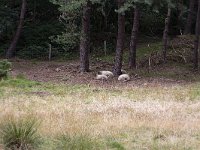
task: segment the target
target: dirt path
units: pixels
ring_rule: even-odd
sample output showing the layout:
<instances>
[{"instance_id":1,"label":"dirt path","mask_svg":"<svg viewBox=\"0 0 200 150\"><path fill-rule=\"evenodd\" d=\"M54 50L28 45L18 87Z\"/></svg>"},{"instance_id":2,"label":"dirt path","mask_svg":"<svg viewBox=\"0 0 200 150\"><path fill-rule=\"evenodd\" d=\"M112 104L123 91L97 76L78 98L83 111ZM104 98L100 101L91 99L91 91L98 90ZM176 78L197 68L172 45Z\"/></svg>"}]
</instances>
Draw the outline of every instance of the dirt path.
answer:
<instances>
[{"instance_id":1,"label":"dirt path","mask_svg":"<svg viewBox=\"0 0 200 150\"><path fill-rule=\"evenodd\" d=\"M49 62L47 61L37 62L21 60L14 60L12 61L13 67L11 73L13 76L22 75L31 80L42 82L64 83L69 84L81 84L98 85L109 86L107 87L114 86L141 86L139 85L148 86L170 86L180 84L186 84L186 81L169 79L167 78L149 77L145 77L139 76L139 78L134 78L135 73L130 73L131 77L131 81L125 83L117 81L116 77L107 81L102 82L95 79L96 73L101 70L112 70L112 64L111 64L104 62L91 62L91 72L83 74L82 75L79 71L79 64L77 61L65 62Z\"/></svg>"}]
</instances>

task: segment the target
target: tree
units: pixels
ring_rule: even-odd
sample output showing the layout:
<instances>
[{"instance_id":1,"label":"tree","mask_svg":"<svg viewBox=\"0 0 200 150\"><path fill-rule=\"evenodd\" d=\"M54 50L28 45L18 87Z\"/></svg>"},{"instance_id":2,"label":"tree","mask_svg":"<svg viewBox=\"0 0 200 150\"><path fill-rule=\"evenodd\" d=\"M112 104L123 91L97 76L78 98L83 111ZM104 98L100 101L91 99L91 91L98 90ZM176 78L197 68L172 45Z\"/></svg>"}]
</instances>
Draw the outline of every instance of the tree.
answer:
<instances>
[{"instance_id":1,"label":"tree","mask_svg":"<svg viewBox=\"0 0 200 150\"><path fill-rule=\"evenodd\" d=\"M91 5L89 1L87 1L85 5L83 7L82 25L82 30L80 42L80 71L83 72L88 72L89 70L89 57L90 41L90 21L91 9Z\"/></svg>"},{"instance_id":2,"label":"tree","mask_svg":"<svg viewBox=\"0 0 200 150\"><path fill-rule=\"evenodd\" d=\"M200 0L198 3L198 10L196 22L195 36L194 47L194 69L197 70L198 70L198 59L199 51L198 53L199 45L199 41L200 27Z\"/></svg>"},{"instance_id":3,"label":"tree","mask_svg":"<svg viewBox=\"0 0 200 150\"><path fill-rule=\"evenodd\" d=\"M129 59L129 66L131 69L135 69L136 67L136 49L138 36L139 24L139 10L137 6L136 6L134 10L134 14L133 25L132 31L130 44Z\"/></svg>"},{"instance_id":4,"label":"tree","mask_svg":"<svg viewBox=\"0 0 200 150\"><path fill-rule=\"evenodd\" d=\"M15 34L13 39L11 43L9 48L8 49L6 53L6 58L12 58L15 54L16 46L21 34L23 26L25 14L26 12L26 8L27 4L26 0L22 0L22 5L21 10L19 23Z\"/></svg>"},{"instance_id":5,"label":"tree","mask_svg":"<svg viewBox=\"0 0 200 150\"><path fill-rule=\"evenodd\" d=\"M188 15L185 28L184 33L185 34L191 34L192 33L191 29L192 31L192 26L194 17L194 13L195 11L194 10L195 6L194 8L195 4L195 1L197 0L190 0L189 9Z\"/></svg>"},{"instance_id":6,"label":"tree","mask_svg":"<svg viewBox=\"0 0 200 150\"><path fill-rule=\"evenodd\" d=\"M171 14L171 9L168 5L168 10L166 19L165 20L165 28L163 32L163 59L164 63L166 63L167 51L168 39L169 25Z\"/></svg>"},{"instance_id":7,"label":"tree","mask_svg":"<svg viewBox=\"0 0 200 150\"><path fill-rule=\"evenodd\" d=\"M139 25L140 11L139 7L140 5L144 7L145 5L148 6L152 6L150 7L157 10L160 6L164 6L163 5L166 1L149 0L139 0L141 1L135 0L131 0L126 3L127 7L126 9L128 9L128 7L135 7L134 12L134 17L132 30L131 37L130 45L129 58L129 68L134 69L136 68L136 61L137 43L138 37ZM168 4L169 3L171 2L167 2Z\"/></svg>"},{"instance_id":8,"label":"tree","mask_svg":"<svg viewBox=\"0 0 200 150\"><path fill-rule=\"evenodd\" d=\"M78 35L80 34L81 35L79 39L80 39L79 47L80 61L80 71L83 72L88 72L89 70L89 61L90 41L90 37L91 11L91 7L93 0L72 0L68 1L58 0L50 0L52 3L60 5L59 10L62 14L62 20L64 20L66 24L67 29L71 29L71 31L66 30L67 33L66 33L62 35L68 34L67 38L64 36L63 40L69 39L67 40L70 41L70 36L72 37L71 39L74 38L74 35ZM74 34L73 31L74 27L78 24L79 27L80 23L78 22L77 24L77 19L79 22L79 16L82 20L82 23L80 31L75 30L76 33ZM77 42L72 42L70 43L74 44ZM82 12L82 16L79 14L81 14L80 11ZM59 40L60 39L56 40L59 41Z\"/></svg>"},{"instance_id":9,"label":"tree","mask_svg":"<svg viewBox=\"0 0 200 150\"><path fill-rule=\"evenodd\" d=\"M115 60L114 69L113 71L114 75L120 75L121 73L122 66L123 50L124 46L125 30L125 13L123 12L118 12L118 31L117 40L116 51ZM124 0L117 0L118 4L118 9L120 9L124 4Z\"/></svg>"}]
</instances>

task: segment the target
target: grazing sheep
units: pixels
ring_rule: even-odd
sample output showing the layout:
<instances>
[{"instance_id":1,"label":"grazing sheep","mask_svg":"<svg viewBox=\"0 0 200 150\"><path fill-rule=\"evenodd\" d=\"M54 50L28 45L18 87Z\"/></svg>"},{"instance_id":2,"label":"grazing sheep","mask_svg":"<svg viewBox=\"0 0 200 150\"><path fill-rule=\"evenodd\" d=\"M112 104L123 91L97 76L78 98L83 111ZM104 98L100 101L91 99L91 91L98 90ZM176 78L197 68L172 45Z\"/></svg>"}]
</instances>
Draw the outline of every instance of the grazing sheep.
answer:
<instances>
[{"instance_id":1,"label":"grazing sheep","mask_svg":"<svg viewBox=\"0 0 200 150\"><path fill-rule=\"evenodd\" d=\"M105 75L101 74L102 75L97 74L96 79L99 80L107 80L109 78Z\"/></svg>"},{"instance_id":2,"label":"grazing sheep","mask_svg":"<svg viewBox=\"0 0 200 150\"><path fill-rule=\"evenodd\" d=\"M118 79L120 81L121 81L125 82L130 80L130 76L127 74L123 74L119 76Z\"/></svg>"},{"instance_id":3,"label":"grazing sheep","mask_svg":"<svg viewBox=\"0 0 200 150\"><path fill-rule=\"evenodd\" d=\"M121 73L123 74L127 74L127 72L123 69L121 69Z\"/></svg>"},{"instance_id":4,"label":"grazing sheep","mask_svg":"<svg viewBox=\"0 0 200 150\"><path fill-rule=\"evenodd\" d=\"M60 68L56 68L55 70L56 72L60 72L62 70Z\"/></svg>"},{"instance_id":5,"label":"grazing sheep","mask_svg":"<svg viewBox=\"0 0 200 150\"><path fill-rule=\"evenodd\" d=\"M101 75L106 75L104 76L111 77L115 75L110 71L99 71L98 74Z\"/></svg>"}]
</instances>

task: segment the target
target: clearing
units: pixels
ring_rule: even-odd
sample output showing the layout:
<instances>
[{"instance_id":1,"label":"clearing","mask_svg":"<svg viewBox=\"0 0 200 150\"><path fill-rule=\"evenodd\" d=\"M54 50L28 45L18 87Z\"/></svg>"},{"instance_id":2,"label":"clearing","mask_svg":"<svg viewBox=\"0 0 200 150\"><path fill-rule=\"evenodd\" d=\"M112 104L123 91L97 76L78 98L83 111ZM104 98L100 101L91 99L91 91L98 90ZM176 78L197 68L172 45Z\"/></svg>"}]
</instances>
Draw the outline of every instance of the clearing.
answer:
<instances>
[{"instance_id":1,"label":"clearing","mask_svg":"<svg viewBox=\"0 0 200 150\"><path fill-rule=\"evenodd\" d=\"M91 72L86 74L82 74L78 72L78 63L73 61L69 62L33 62L21 60L14 60L13 65L12 74L15 78L0 82L0 123L11 117L16 119L32 115L41 120L39 131L45 142L42 144L41 149L56 149L56 142L52 142L61 134L78 135L85 135L94 139L102 146L95 149L104 149L151 150L156 150L160 149L164 150L187 150L192 149L196 150L200 149L200 98L199 73L194 74L180 65L178 67L170 64L159 69L155 69L148 73L144 69L137 72L130 72L132 79L130 82L123 83L119 82L115 78L105 82L95 80L95 73L105 67L111 69L112 65L105 62L92 62ZM138 78L133 76L138 73Z\"/></svg>"}]
</instances>

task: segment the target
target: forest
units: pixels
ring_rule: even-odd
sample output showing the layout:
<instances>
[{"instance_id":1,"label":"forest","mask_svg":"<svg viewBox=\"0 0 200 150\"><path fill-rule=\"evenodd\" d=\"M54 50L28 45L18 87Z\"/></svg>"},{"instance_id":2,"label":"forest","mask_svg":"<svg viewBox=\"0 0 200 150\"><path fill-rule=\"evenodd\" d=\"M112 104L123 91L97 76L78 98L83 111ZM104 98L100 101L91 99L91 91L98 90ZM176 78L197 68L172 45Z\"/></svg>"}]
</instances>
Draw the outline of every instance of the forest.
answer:
<instances>
[{"instance_id":1,"label":"forest","mask_svg":"<svg viewBox=\"0 0 200 150\"><path fill-rule=\"evenodd\" d=\"M0 149L11 150L145 150L200 150L200 145L200 100L199 42L200 28L200 0L41 0L0 0Z\"/></svg>"}]
</instances>

